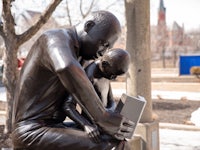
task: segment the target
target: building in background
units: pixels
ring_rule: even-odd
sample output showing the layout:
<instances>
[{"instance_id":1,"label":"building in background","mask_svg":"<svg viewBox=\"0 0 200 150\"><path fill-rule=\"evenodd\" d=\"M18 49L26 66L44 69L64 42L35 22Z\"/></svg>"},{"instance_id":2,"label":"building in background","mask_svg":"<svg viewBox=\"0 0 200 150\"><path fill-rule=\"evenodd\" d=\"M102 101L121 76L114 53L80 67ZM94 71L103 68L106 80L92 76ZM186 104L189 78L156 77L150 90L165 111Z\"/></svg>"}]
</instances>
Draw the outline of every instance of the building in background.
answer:
<instances>
[{"instance_id":1,"label":"building in background","mask_svg":"<svg viewBox=\"0 0 200 150\"><path fill-rule=\"evenodd\" d=\"M173 63L173 67L177 67L178 57L181 55L186 55L196 53L200 50L200 31L194 31L187 33L185 32L184 28L184 24L180 26L175 20L172 26L171 24L171 27L168 27L166 21L167 9L165 8L163 0L160 0L159 4L158 13L158 21L156 26L151 26L151 41L152 61L161 60L163 61L163 67L167 67L166 65L166 61L168 60Z\"/></svg>"}]
</instances>

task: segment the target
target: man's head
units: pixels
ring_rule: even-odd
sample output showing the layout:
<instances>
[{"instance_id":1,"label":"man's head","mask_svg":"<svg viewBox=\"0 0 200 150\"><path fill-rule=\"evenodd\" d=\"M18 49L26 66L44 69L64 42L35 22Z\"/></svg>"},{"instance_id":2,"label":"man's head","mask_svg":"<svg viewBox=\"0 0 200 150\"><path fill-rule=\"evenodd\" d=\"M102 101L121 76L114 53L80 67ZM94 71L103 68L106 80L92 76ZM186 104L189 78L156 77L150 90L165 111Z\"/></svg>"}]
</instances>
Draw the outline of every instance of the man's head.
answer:
<instances>
[{"instance_id":1,"label":"man's head","mask_svg":"<svg viewBox=\"0 0 200 150\"><path fill-rule=\"evenodd\" d=\"M121 75L127 72L130 62L130 56L128 52L122 49L116 48L108 51L104 54L100 60L100 62L99 67L102 73L103 77L107 78L108 79L114 79L119 75Z\"/></svg>"},{"instance_id":2,"label":"man's head","mask_svg":"<svg viewBox=\"0 0 200 150\"><path fill-rule=\"evenodd\" d=\"M79 36L81 45L80 50L80 55L85 59L92 59L96 58L100 55L101 56L107 49L112 47L118 38L121 32L121 29L120 24L117 18L111 13L107 11L95 11L97 12L93 12L89 18L88 18L84 24L83 30L85 30L83 32L79 32Z\"/></svg>"}]
</instances>

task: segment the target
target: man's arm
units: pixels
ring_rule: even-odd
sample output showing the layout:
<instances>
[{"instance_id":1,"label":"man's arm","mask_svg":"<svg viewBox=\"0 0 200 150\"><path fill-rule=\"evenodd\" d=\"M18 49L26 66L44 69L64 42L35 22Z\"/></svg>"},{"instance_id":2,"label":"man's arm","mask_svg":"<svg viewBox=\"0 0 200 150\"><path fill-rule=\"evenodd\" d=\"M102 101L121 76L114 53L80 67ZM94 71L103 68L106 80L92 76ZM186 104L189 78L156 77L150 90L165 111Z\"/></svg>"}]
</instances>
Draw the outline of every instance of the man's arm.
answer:
<instances>
[{"instance_id":1,"label":"man's arm","mask_svg":"<svg viewBox=\"0 0 200 150\"><path fill-rule=\"evenodd\" d=\"M50 60L51 65L54 71L57 75L61 82L69 93L77 100L79 101L81 105L85 106L88 111L96 121L102 120L102 115L106 113L105 109L101 103L94 89L85 72L80 64L76 55L77 51L74 46L74 40L67 30L53 30L49 32L48 32L43 36L46 40L47 47L46 48L47 54Z\"/></svg>"},{"instance_id":2,"label":"man's arm","mask_svg":"<svg viewBox=\"0 0 200 150\"><path fill-rule=\"evenodd\" d=\"M87 77L85 73L78 62L76 61L72 61L70 65L66 68L65 68L61 71L57 72L58 75L61 81L66 88L68 92L72 94L72 95L81 106L82 104L82 108L86 108L87 112L91 115L94 120L94 122L98 124L104 131L113 136L119 139L125 139L123 138L130 136L128 135L132 132L134 125L134 123L118 114L113 112L107 112L103 106L93 87L93 86Z\"/></svg>"}]
</instances>

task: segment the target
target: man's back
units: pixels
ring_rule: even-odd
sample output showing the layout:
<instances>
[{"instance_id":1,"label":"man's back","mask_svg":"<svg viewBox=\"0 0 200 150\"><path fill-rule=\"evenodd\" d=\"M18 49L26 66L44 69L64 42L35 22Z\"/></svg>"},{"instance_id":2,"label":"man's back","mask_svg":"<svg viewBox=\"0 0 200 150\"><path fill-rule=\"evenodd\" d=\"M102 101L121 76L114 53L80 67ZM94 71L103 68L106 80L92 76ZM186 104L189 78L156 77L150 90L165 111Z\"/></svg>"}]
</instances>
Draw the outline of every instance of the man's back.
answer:
<instances>
[{"instance_id":1,"label":"man's back","mask_svg":"<svg viewBox=\"0 0 200 150\"><path fill-rule=\"evenodd\" d=\"M44 33L33 46L27 57L24 65L20 73L20 78L18 83L20 88L16 89L15 96L15 108L14 112L15 122L27 120L44 119L51 119L54 112L59 108L62 103L62 100L66 97L67 93L63 85L60 81L57 75L55 66L54 65L55 61L51 59L50 54L55 52L49 52L48 46L48 42L52 40L51 36L56 36L53 35L54 31L49 31L45 34L48 34L48 38ZM74 37L69 37L72 35L67 35L70 40L74 40ZM61 33L66 31L60 30L55 31ZM61 55L63 54L58 54Z\"/></svg>"}]
</instances>

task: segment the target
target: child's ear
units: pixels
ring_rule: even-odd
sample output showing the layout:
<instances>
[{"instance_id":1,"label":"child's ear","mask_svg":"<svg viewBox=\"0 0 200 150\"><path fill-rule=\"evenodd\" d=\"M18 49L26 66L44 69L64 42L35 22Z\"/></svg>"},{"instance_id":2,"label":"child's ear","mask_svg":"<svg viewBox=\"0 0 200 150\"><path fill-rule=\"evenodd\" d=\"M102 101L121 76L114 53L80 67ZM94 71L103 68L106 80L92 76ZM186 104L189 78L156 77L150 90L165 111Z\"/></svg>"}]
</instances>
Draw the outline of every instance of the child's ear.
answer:
<instances>
[{"instance_id":1,"label":"child's ear","mask_svg":"<svg viewBox=\"0 0 200 150\"><path fill-rule=\"evenodd\" d=\"M102 67L106 67L110 65L108 61L102 61Z\"/></svg>"},{"instance_id":2,"label":"child's ear","mask_svg":"<svg viewBox=\"0 0 200 150\"><path fill-rule=\"evenodd\" d=\"M95 22L90 20L86 22L84 26L84 31L88 33L91 28L95 25Z\"/></svg>"}]
</instances>

